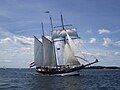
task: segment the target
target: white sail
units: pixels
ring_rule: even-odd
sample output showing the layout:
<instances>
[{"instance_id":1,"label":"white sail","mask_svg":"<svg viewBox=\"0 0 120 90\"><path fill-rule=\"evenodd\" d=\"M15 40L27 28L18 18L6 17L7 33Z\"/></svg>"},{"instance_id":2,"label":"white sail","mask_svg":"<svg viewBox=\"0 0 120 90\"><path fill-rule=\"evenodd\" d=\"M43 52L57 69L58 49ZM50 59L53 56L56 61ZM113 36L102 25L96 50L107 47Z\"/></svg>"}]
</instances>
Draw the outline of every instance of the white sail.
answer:
<instances>
[{"instance_id":1,"label":"white sail","mask_svg":"<svg viewBox=\"0 0 120 90\"><path fill-rule=\"evenodd\" d=\"M75 55L78 53L78 50L75 45L73 41L70 37L66 31L68 45L67 44L66 42L67 47L69 44L69 48L71 49L71 53L73 53L72 56L73 57L75 58L73 59L71 60L74 60L74 65L76 63L78 66L80 63Z\"/></svg>"},{"instance_id":2,"label":"white sail","mask_svg":"<svg viewBox=\"0 0 120 90\"><path fill-rule=\"evenodd\" d=\"M44 66L51 66L51 67L56 65L55 55L54 48L53 44L50 40L43 36L42 39L43 43L43 47L44 59Z\"/></svg>"},{"instance_id":3,"label":"white sail","mask_svg":"<svg viewBox=\"0 0 120 90\"><path fill-rule=\"evenodd\" d=\"M53 40L54 39L55 48L56 54L57 65L64 65L65 63L64 56L64 52L65 42L66 32L70 34L69 35L74 37L78 37L78 33L77 35L76 29L68 29L66 30L55 30L51 33L53 33L52 36Z\"/></svg>"},{"instance_id":4,"label":"white sail","mask_svg":"<svg viewBox=\"0 0 120 90\"><path fill-rule=\"evenodd\" d=\"M67 35L68 42L71 48L74 53L74 55L79 61L80 63L80 60L84 60L84 61L88 62L85 58L81 51L80 50L78 46L78 44L79 44L81 43L76 43L75 45L75 42L79 42L80 41L72 40L68 34L69 33L66 33ZM80 46L81 45L79 45L79 46Z\"/></svg>"},{"instance_id":5,"label":"white sail","mask_svg":"<svg viewBox=\"0 0 120 90\"><path fill-rule=\"evenodd\" d=\"M61 37L65 37L66 36L66 32L71 36L78 36L76 29L68 29L64 30L54 30L53 33L52 37L53 39Z\"/></svg>"},{"instance_id":6,"label":"white sail","mask_svg":"<svg viewBox=\"0 0 120 90\"><path fill-rule=\"evenodd\" d=\"M73 52L69 44L67 43L69 42L66 42L64 52L65 64L68 65L72 65L70 66L75 65L80 65L80 64L76 57L75 57Z\"/></svg>"},{"instance_id":7,"label":"white sail","mask_svg":"<svg viewBox=\"0 0 120 90\"><path fill-rule=\"evenodd\" d=\"M59 39L54 39L55 50L56 54L57 65L64 65L65 64L64 61L64 52L63 54L64 50L65 42L64 43L64 38L57 38Z\"/></svg>"},{"instance_id":8,"label":"white sail","mask_svg":"<svg viewBox=\"0 0 120 90\"><path fill-rule=\"evenodd\" d=\"M34 35L34 60L36 67L43 66L43 47L42 42L40 42Z\"/></svg>"}]
</instances>

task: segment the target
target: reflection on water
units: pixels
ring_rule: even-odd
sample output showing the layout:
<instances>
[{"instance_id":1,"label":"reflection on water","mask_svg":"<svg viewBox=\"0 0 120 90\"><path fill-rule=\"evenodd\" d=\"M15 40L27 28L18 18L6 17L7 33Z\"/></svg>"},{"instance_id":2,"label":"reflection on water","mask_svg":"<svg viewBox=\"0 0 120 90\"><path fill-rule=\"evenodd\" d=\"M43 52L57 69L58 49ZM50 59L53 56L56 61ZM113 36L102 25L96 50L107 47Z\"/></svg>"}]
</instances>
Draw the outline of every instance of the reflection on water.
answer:
<instances>
[{"instance_id":1,"label":"reflection on water","mask_svg":"<svg viewBox=\"0 0 120 90\"><path fill-rule=\"evenodd\" d=\"M80 85L81 80L79 76L74 77L76 76L63 76L65 77L57 76L46 76L48 77L44 76L36 75L33 80L33 84L34 83L32 87L32 89L35 89L36 87L36 89L40 87L40 88L45 89L56 90L60 90L58 89L63 90L65 89L66 90L66 89L71 90L75 90L79 88L79 87L76 86L79 85Z\"/></svg>"},{"instance_id":2,"label":"reflection on water","mask_svg":"<svg viewBox=\"0 0 120 90\"><path fill-rule=\"evenodd\" d=\"M120 70L107 70L91 69L81 70L80 72L80 76L63 76L65 77L59 76L43 76L39 74L33 70L27 69L8 69L4 70L0 69L0 89L9 89L11 90L15 89L30 90L82 90L80 89L85 90L119 90L120 88Z\"/></svg>"}]
</instances>

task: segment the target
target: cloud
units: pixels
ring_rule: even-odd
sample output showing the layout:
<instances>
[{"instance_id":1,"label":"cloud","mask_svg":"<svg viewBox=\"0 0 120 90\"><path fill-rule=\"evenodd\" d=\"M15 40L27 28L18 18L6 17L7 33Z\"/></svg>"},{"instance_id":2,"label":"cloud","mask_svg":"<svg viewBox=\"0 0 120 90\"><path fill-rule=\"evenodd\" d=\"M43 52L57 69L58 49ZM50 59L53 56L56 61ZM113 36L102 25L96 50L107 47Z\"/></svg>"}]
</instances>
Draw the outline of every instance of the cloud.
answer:
<instances>
[{"instance_id":1,"label":"cloud","mask_svg":"<svg viewBox=\"0 0 120 90\"><path fill-rule=\"evenodd\" d=\"M18 36L13 36L13 38L14 42L19 43L22 45L33 45L34 40L33 39L33 38L22 36L16 37Z\"/></svg>"},{"instance_id":2,"label":"cloud","mask_svg":"<svg viewBox=\"0 0 120 90\"><path fill-rule=\"evenodd\" d=\"M103 41L103 46L109 47L107 46L113 45L119 47L120 47L120 41L114 41L109 38L103 38L104 42Z\"/></svg>"},{"instance_id":3,"label":"cloud","mask_svg":"<svg viewBox=\"0 0 120 90\"><path fill-rule=\"evenodd\" d=\"M109 30L105 29L100 29L98 30L99 34L109 34L111 32Z\"/></svg>"},{"instance_id":4,"label":"cloud","mask_svg":"<svg viewBox=\"0 0 120 90\"><path fill-rule=\"evenodd\" d=\"M7 44L11 42L12 40L12 39L8 37L4 39L2 39L0 40L0 44Z\"/></svg>"},{"instance_id":5,"label":"cloud","mask_svg":"<svg viewBox=\"0 0 120 90\"><path fill-rule=\"evenodd\" d=\"M3 37L7 37L5 38L0 40L0 44L4 44L13 43L18 43L22 45L33 45L34 39L32 38L23 36L15 35L9 32L3 31L2 30L4 29L0 28L0 35L5 36Z\"/></svg>"},{"instance_id":6,"label":"cloud","mask_svg":"<svg viewBox=\"0 0 120 90\"><path fill-rule=\"evenodd\" d=\"M110 33L113 34L120 33L120 30L114 30L114 31Z\"/></svg>"},{"instance_id":7,"label":"cloud","mask_svg":"<svg viewBox=\"0 0 120 90\"><path fill-rule=\"evenodd\" d=\"M21 47L20 50L22 52L27 53L32 51L34 49L30 47Z\"/></svg>"},{"instance_id":8,"label":"cloud","mask_svg":"<svg viewBox=\"0 0 120 90\"><path fill-rule=\"evenodd\" d=\"M15 63L20 61L21 63L22 61L23 59L23 62L27 62L27 61L32 60L33 60L33 54L34 50L33 49L34 39L30 37L22 36L18 36L13 34L13 35L8 34L6 35L7 32L5 32L2 34L6 36L6 37L2 39L0 39L0 47L3 47L1 48L0 49L0 58L1 62L6 63L13 62ZM28 60L26 61L24 60Z\"/></svg>"},{"instance_id":9,"label":"cloud","mask_svg":"<svg viewBox=\"0 0 120 90\"><path fill-rule=\"evenodd\" d=\"M13 36L13 34L9 32L5 31L3 31L4 29L0 27L0 35L5 37L9 37Z\"/></svg>"},{"instance_id":10,"label":"cloud","mask_svg":"<svg viewBox=\"0 0 120 90\"><path fill-rule=\"evenodd\" d=\"M91 30L87 30L86 33L91 34L92 34L92 31Z\"/></svg>"},{"instance_id":11,"label":"cloud","mask_svg":"<svg viewBox=\"0 0 120 90\"><path fill-rule=\"evenodd\" d=\"M103 41L103 46L109 47L108 46L113 44L112 40L109 38L103 38L104 42Z\"/></svg>"},{"instance_id":12,"label":"cloud","mask_svg":"<svg viewBox=\"0 0 120 90\"><path fill-rule=\"evenodd\" d=\"M89 43L93 44L96 43L96 38L90 38L90 39Z\"/></svg>"},{"instance_id":13,"label":"cloud","mask_svg":"<svg viewBox=\"0 0 120 90\"><path fill-rule=\"evenodd\" d=\"M116 46L120 47L120 41L117 41L113 44Z\"/></svg>"},{"instance_id":14,"label":"cloud","mask_svg":"<svg viewBox=\"0 0 120 90\"><path fill-rule=\"evenodd\" d=\"M0 40L0 44L6 44L11 43L15 43L23 45L33 45L34 43L32 42L34 42L33 38L22 36L14 36L12 37L7 37L5 38Z\"/></svg>"},{"instance_id":15,"label":"cloud","mask_svg":"<svg viewBox=\"0 0 120 90\"><path fill-rule=\"evenodd\" d=\"M120 56L120 52L115 52L114 55L119 56Z\"/></svg>"}]
</instances>

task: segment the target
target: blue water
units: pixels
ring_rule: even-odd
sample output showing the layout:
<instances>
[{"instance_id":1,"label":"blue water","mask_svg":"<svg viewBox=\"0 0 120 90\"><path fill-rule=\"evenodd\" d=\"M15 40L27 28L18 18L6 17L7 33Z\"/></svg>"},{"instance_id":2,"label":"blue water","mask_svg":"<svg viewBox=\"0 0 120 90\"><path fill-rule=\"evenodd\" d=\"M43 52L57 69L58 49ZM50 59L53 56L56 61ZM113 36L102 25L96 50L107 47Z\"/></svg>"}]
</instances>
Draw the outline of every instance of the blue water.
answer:
<instances>
[{"instance_id":1,"label":"blue water","mask_svg":"<svg viewBox=\"0 0 120 90\"><path fill-rule=\"evenodd\" d=\"M120 90L120 70L114 69L115 70L103 69L85 69L80 71L80 76L63 76L65 77L59 76L43 76L39 74L33 69L0 69L0 90Z\"/></svg>"}]
</instances>

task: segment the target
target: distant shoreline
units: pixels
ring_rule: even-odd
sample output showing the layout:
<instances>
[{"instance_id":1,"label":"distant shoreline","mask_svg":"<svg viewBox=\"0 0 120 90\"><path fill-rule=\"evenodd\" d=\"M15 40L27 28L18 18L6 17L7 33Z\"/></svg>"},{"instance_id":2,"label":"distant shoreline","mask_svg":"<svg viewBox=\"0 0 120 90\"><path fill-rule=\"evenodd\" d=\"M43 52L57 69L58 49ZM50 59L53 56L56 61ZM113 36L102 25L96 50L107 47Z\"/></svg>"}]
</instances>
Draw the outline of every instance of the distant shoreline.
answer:
<instances>
[{"instance_id":1,"label":"distant shoreline","mask_svg":"<svg viewBox=\"0 0 120 90\"><path fill-rule=\"evenodd\" d=\"M92 66L88 67L85 67L85 69L120 69L120 67L113 66L109 67L105 66Z\"/></svg>"}]
</instances>

